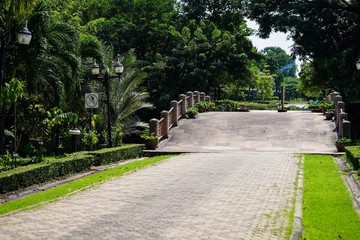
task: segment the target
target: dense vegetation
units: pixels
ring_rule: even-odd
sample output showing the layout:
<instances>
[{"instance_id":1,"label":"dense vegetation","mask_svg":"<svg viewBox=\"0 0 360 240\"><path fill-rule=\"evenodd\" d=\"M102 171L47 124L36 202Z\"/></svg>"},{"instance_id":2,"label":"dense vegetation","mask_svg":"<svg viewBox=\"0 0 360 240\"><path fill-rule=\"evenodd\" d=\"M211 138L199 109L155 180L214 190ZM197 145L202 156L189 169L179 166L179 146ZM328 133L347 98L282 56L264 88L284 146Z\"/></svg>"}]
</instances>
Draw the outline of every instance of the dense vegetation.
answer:
<instances>
[{"instance_id":1,"label":"dense vegetation","mask_svg":"<svg viewBox=\"0 0 360 240\"><path fill-rule=\"evenodd\" d=\"M263 100L277 95L281 85L286 86L288 96L294 98L301 97L299 88L310 96L318 95L319 91L334 88L343 92L348 96L357 96L359 73L354 72L353 65L359 54L359 37L358 1L325 1L302 4L297 1L290 1L288 5L272 1L208 0L155 0L151 1L143 0L66 0L62 1L48 0L23 1L5 0L0 2L0 27L1 45L4 52L1 66L0 129L0 152L4 154L6 149L18 152L22 155L39 156L44 152L48 154L59 154L70 149L70 137L68 130L76 126L82 131L80 148L90 150L109 144L106 137L107 121L107 109L105 103L105 85L103 80L95 79L91 74L91 68L95 61L102 69L111 68L118 54L125 70L120 79L111 79L110 86L112 141L115 146L120 145L125 135L142 126L141 122L157 116L159 111L167 108L170 100L176 99L180 93L196 90L205 92L215 99L251 100L258 99ZM289 31L295 42L293 54L312 60L302 72L300 80L296 77L293 56L288 56L282 49L271 47L259 52L254 48L248 37L253 32L246 25L245 16L255 20L260 24L260 34L265 36L272 30ZM26 19L33 37L29 46L16 46L16 34L23 26ZM84 108L84 93L100 92L100 107L91 111ZM317 85L315 93L308 90ZM18 47L17 51L9 50Z\"/></svg>"}]
</instances>

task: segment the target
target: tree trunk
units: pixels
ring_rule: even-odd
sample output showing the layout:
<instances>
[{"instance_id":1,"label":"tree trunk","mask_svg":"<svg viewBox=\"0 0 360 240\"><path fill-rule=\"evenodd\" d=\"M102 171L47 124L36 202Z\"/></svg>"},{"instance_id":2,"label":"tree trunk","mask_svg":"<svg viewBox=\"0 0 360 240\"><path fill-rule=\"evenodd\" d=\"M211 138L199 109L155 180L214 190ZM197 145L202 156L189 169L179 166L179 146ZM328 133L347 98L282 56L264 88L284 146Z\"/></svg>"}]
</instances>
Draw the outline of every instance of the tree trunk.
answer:
<instances>
[{"instance_id":1,"label":"tree trunk","mask_svg":"<svg viewBox=\"0 0 360 240\"><path fill-rule=\"evenodd\" d=\"M5 147L4 149L5 140L4 136L5 136L4 132L5 128L5 124L6 110L6 105L5 101L4 101L1 108L0 117L0 155L5 154Z\"/></svg>"}]
</instances>

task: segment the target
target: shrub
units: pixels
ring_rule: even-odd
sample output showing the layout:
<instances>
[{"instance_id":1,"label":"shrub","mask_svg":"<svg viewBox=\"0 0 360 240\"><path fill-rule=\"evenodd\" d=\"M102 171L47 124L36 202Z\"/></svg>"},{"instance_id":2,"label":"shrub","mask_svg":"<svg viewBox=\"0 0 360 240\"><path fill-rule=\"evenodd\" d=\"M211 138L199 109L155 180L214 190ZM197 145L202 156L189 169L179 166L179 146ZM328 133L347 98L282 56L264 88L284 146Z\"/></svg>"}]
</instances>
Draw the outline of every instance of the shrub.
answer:
<instances>
[{"instance_id":1,"label":"shrub","mask_svg":"<svg viewBox=\"0 0 360 240\"><path fill-rule=\"evenodd\" d=\"M82 141L84 144L86 149L89 150L94 150L96 146L99 141L99 139L95 131L89 131L88 133L84 133L83 136Z\"/></svg>"},{"instance_id":2,"label":"shrub","mask_svg":"<svg viewBox=\"0 0 360 240\"><path fill-rule=\"evenodd\" d=\"M154 140L159 138L154 134L156 133L150 133L149 129L147 128L140 136L142 139L147 140Z\"/></svg>"},{"instance_id":3,"label":"shrub","mask_svg":"<svg viewBox=\"0 0 360 240\"><path fill-rule=\"evenodd\" d=\"M346 156L346 160L352 165L354 170L358 170L359 168L360 150L360 146L349 146L345 147Z\"/></svg>"},{"instance_id":4,"label":"shrub","mask_svg":"<svg viewBox=\"0 0 360 240\"><path fill-rule=\"evenodd\" d=\"M63 158L48 160L41 163L29 165L6 171L0 173L0 193L3 193L27 187L32 185L42 183L51 180L60 178L60 177L83 171L88 170L94 165L102 165L118 161L141 157L144 146L136 144L114 148L102 149L97 151L89 152L78 152L67 156Z\"/></svg>"},{"instance_id":5,"label":"shrub","mask_svg":"<svg viewBox=\"0 0 360 240\"><path fill-rule=\"evenodd\" d=\"M128 145L112 148L106 148L88 153L95 157L94 160L94 165L96 166L103 165L123 160L138 158L138 157L142 156L142 154L144 147L143 145L135 144L130 144L132 145Z\"/></svg>"},{"instance_id":6,"label":"shrub","mask_svg":"<svg viewBox=\"0 0 360 240\"><path fill-rule=\"evenodd\" d=\"M90 169L92 165L93 161L93 156L87 155L79 155L77 156L71 156L57 160L44 162L42 163L21 167L4 172L0 173L0 193L11 191L37 184L45 182L49 180L57 179L63 176L69 175L72 173L79 172Z\"/></svg>"},{"instance_id":7,"label":"shrub","mask_svg":"<svg viewBox=\"0 0 360 240\"><path fill-rule=\"evenodd\" d=\"M230 100L219 100L215 102L216 104L216 109L219 111L237 111L238 105L239 107L239 102L234 101Z\"/></svg>"},{"instance_id":8,"label":"shrub","mask_svg":"<svg viewBox=\"0 0 360 240\"><path fill-rule=\"evenodd\" d=\"M189 118L195 118L198 114L199 113L197 109L198 108L192 107L188 109L187 113L186 113Z\"/></svg>"},{"instance_id":9,"label":"shrub","mask_svg":"<svg viewBox=\"0 0 360 240\"><path fill-rule=\"evenodd\" d=\"M2 156L0 156L0 168L1 166L3 170L10 169L13 167L14 167L15 163L14 161L16 161L16 160L12 158L11 154L6 150L6 154Z\"/></svg>"},{"instance_id":10,"label":"shrub","mask_svg":"<svg viewBox=\"0 0 360 240\"><path fill-rule=\"evenodd\" d=\"M196 109L197 107L198 112L202 112L209 111L213 109L215 109L215 103L213 102L209 102L201 101L203 102L199 102L195 104Z\"/></svg>"}]
</instances>

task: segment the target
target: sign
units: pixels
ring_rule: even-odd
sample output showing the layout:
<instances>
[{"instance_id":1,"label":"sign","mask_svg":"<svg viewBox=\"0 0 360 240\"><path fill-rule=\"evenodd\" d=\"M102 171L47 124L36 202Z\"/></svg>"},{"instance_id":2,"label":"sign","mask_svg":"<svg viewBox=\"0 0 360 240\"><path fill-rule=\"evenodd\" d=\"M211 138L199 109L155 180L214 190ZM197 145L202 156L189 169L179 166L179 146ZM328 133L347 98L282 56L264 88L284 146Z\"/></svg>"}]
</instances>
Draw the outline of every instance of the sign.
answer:
<instances>
[{"instance_id":1,"label":"sign","mask_svg":"<svg viewBox=\"0 0 360 240\"><path fill-rule=\"evenodd\" d=\"M99 97L98 93L86 93L85 96L85 108L98 108L99 106Z\"/></svg>"}]
</instances>

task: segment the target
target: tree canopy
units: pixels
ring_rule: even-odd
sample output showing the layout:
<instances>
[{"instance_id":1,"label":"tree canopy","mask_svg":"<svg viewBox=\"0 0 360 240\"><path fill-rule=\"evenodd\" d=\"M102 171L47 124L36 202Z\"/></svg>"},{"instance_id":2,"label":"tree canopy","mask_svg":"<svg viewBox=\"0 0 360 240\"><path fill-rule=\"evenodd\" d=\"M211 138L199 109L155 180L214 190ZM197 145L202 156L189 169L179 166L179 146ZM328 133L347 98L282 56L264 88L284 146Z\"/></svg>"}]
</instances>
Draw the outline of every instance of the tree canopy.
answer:
<instances>
[{"instance_id":1,"label":"tree canopy","mask_svg":"<svg viewBox=\"0 0 360 240\"><path fill-rule=\"evenodd\" d=\"M155 110L150 117L167 107L170 100L177 98L179 94L192 90L204 91L218 98L221 96L221 89L226 85L241 87L253 86L259 71L255 63L261 59L261 54L256 51L248 37L252 32L245 24L241 2L229 0L214 1L136 0L127 1L121 0L72 0L56 1L52 0L20 1L7 0L0 3L0 28L1 36L6 36L1 41L2 46L16 46L16 33L23 25L25 19L29 20L28 28L32 33L33 38L29 46L15 54L9 53L4 58L1 96L11 96L4 89L13 89L11 83L18 83L19 91L13 103L1 97L1 128L13 131L13 119L18 118L22 122L15 137L23 136L24 145L20 145L20 150L29 154L24 148L25 143L29 143L35 139L52 146L47 149L58 151L57 147L65 144L68 137L66 129L75 124L69 118L47 127L45 119L55 119L63 113L74 113L78 115L77 125L83 129L89 128L101 135L106 128L106 109L104 103L93 113L93 121L89 125L91 115L84 107L83 99L86 92L103 91L103 82L94 80L89 71L95 60L103 69L113 66L114 56L120 54L124 60L133 59L131 66L126 66L122 81L111 84L112 123L115 127L114 132L126 132L131 119L137 119L133 114L140 109L150 106L147 99L155 105ZM40 129L47 128L46 133L34 131L34 127ZM106 139L101 137L98 143L105 143ZM90 140L95 135L88 134ZM15 106L19 111L14 111Z\"/></svg>"},{"instance_id":2,"label":"tree canopy","mask_svg":"<svg viewBox=\"0 0 360 240\"><path fill-rule=\"evenodd\" d=\"M263 37L269 36L272 31L276 31L287 32L294 41L292 50L293 54L311 62L316 73L316 79L311 79L316 85L315 81L327 82L327 86L341 91L346 97L354 99L358 97L360 87L359 75L356 71L355 66L355 62L360 58L360 3L356 0L342 0L300 1L296 0L286 1L255 0L246 2L246 10L249 18L258 22L260 26L259 31L259 35Z\"/></svg>"}]
</instances>

